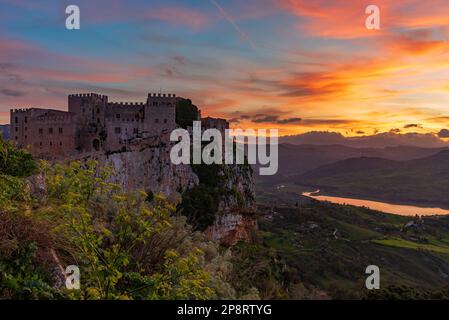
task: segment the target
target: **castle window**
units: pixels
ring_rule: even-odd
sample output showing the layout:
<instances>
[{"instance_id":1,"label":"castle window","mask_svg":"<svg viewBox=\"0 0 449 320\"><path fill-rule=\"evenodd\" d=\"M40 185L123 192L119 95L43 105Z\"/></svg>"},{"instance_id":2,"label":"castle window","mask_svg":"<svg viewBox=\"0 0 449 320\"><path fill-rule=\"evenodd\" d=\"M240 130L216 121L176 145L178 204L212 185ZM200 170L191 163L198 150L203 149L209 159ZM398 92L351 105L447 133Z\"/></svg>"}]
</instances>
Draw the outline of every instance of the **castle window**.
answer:
<instances>
[{"instance_id":1,"label":"castle window","mask_svg":"<svg viewBox=\"0 0 449 320\"><path fill-rule=\"evenodd\" d=\"M116 114L116 119L120 119L121 117L121 115L120 114Z\"/></svg>"},{"instance_id":2,"label":"castle window","mask_svg":"<svg viewBox=\"0 0 449 320\"><path fill-rule=\"evenodd\" d=\"M15 136L15 140L18 140L18 138L19 137Z\"/></svg>"},{"instance_id":3,"label":"castle window","mask_svg":"<svg viewBox=\"0 0 449 320\"><path fill-rule=\"evenodd\" d=\"M39 128L39 134L43 134L43 129L41 128Z\"/></svg>"},{"instance_id":4,"label":"castle window","mask_svg":"<svg viewBox=\"0 0 449 320\"><path fill-rule=\"evenodd\" d=\"M49 128L49 134L53 134L53 128Z\"/></svg>"},{"instance_id":5,"label":"castle window","mask_svg":"<svg viewBox=\"0 0 449 320\"><path fill-rule=\"evenodd\" d=\"M59 145L62 146L62 142L60 142Z\"/></svg>"},{"instance_id":6,"label":"castle window","mask_svg":"<svg viewBox=\"0 0 449 320\"><path fill-rule=\"evenodd\" d=\"M164 123L167 123L168 121L168 119L164 119Z\"/></svg>"},{"instance_id":7,"label":"castle window","mask_svg":"<svg viewBox=\"0 0 449 320\"><path fill-rule=\"evenodd\" d=\"M15 132L18 132L18 127L15 127Z\"/></svg>"},{"instance_id":8,"label":"castle window","mask_svg":"<svg viewBox=\"0 0 449 320\"><path fill-rule=\"evenodd\" d=\"M42 142L39 142L39 145L41 149L42 147Z\"/></svg>"},{"instance_id":9,"label":"castle window","mask_svg":"<svg viewBox=\"0 0 449 320\"><path fill-rule=\"evenodd\" d=\"M23 122L27 123L27 117L26 115L24 120L26 120Z\"/></svg>"},{"instance_id":10,"label":"castle window","mask_svg":"<svg viewBox=\"0 0 449 320\"><path fill-rule=\"evenodd\" d=\"M159 119L155 119L155 123L159 123Z\"/></svg>"},{"instance_id":11,"label":"castle window","mask_svg":"<svg viewBox=\"0 0 449 320\"><path fill-rule=\"evenodd\" d=\"M85 108L84 109L83 107L82 112L85 113Z\"/></svg>"},{"instance_id":12,"label":"castle window","mask_svg":"<svg viewBox=\"0 0 449 320\"><path fill-rule=\"evenodd\" d=\"M115 129L115 133L118 134L122 133L121 132L121 128L120 127L116 127Z\"/></svg>"},{"instance_id":13,"label":"castle window","mask_svg":"<svg viewBox=\"0 0 449 320\"><path fill-rule=\"evenodd\" d=\"M52 142L48 143L51 145L49 146L52 146Z\"/></svg>"},{"instance_id":14,"label":"castle window","mask_svg":"<svg viewBox=\"0 0 449 320\"><path fill-rule=\"evenodd\" d=\"M133 131L134 134L137 134L138 133L138 129L136 128L134 128Z\"/></svg>"},{"instance_id":15,"label":"castle window","mask_svg":"<svg viewBox=\"0 0 449 320\"><path fill-rule=\"evenodd\" d=\"M97 108L97 114L100 114L100 110L101 109Z\"/></svg>"},{"instance_id":16,"label":"castle window","mask_svg":"<svg viewBox=\"0 0 449 320\"><path fill-rule=\"evenodd\" d=\"M170 102L167 103L168 106L172 106L172 103Z\"/></svg>"},{"instance_id":17,"label":"castle window","mask_svg":"<svg viewBox=\"0 0 449 320\"><path fill-rule=\"evenodd\" d=\"M18 117L15 117L15 123L18 123Z\"/></svg>"},{"instance_id":18,"label":"castle window","mask_svg":"<svg viewBox=\"0 0 449 320\"><path fill-rule=\"evenodd\" d=\"M25 139L27 139L27 135L25 135Z\"/></svg>"},{"instance_id":19,"label":"castle window","mask_svg":"<svg viewBox=\"0 0 449 320\"><path fill-rule=\"evenodd\" d=\"M153 106L157 106L158 104L155 100L153 103Z\"/></svg>"},{"instance_id":20,"label":"castle window","mask_svg":"<svg viewBox=\"0 0 449 320\"><path fill-rule=\"evenodd\" d=\"M97 123L100 123L100 118L97 118Z\"/></svg>"},{"instance_id":21,"label":"castle window","mask_svg":"<svg viewBox=\"0 0 449 320\"><path fill-rule=\"evenodd\" d=\"M25 127L25 131L27 131L27 127Z\"/></svg>"},{"instance_id":22,"label":"castle window","mask_svg":"<svg viewBox=\"0 0 449 320\"><path fill-rule=\"evenodd\" d=\"M59 134L62 134L63 132L63 128L59 128Z\"/></svg>"}]
</instances>

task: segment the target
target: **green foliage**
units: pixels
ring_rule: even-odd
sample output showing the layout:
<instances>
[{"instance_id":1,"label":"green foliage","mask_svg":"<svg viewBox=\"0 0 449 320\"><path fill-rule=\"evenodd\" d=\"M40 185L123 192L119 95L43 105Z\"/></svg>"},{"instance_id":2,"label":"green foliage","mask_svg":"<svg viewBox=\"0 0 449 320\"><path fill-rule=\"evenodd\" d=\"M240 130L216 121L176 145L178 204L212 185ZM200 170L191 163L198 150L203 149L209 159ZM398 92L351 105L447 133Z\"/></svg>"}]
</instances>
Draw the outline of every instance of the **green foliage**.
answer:
<instances>
[{"instance_id":1,"label":"green foliage","mask_svg":"<svg viewBox=\"0 0 449 320\"><path fill-rule=\"evenodd\" d=\"M148 195L143 192L123 193L118 185L108 182L112 171L108 168L100 168L94 160L86 163L74 162L67 165L60 164L52 165L42 162L41 166L42 174L45 178L46 195L40 199L31 199L28 188L23 188L24 180L6 175L4 181L9 181L9 189L2 193L8 206L2 206L3 213L0 218L0 298L47 299L63 298L80 299L195 299L232 298L235 292L225 280L226 274L219 265L228 264L211 243L207 244L202 236L193 232L185 222L185 218L173 216L176 208L160 195L153 195L151 203ZM70 291L62 287L53 288L55 281L51 271L62 269L68 265L78 265L81 273L81 289ZM27 196L21 198L13 195L21 193Z\"/></svg>"},{"instance_id":2,"label":"green foliage","mask_svg":"<svg viewBox=\"0 0 449 320\"><path fill-rule=\"evenodd\" d=\"M245 243L240 243L232 248L233 252L233 256L232 260L233 266L232 280L238 292L247 292L256 289L262 299L281 299L287 297L284 285L286 267L284 263L278 258L275 250L256 243L251 244Z\"/></svg>"},{"instance_id":3,"label":"green foliage","mask_svg":"<svg viewBox=\"0 0 449 320\"><path fill-rule=\"evenodd\" d=\"M197 230L203 231L214 222L218 204L216 192L208 186L203 185L199 185L186 191L183 195L182 201L178 207L178 208L187 218L188 223L192 225Z\"/></svg>"},{"instance_id":4,"label":"green foliage","mask_svg":"<svg viewBox=\"0 0 449 320\"><path fill-rule=\"evenodd\" d=\"M194 121L198 120L199 116L199 112L197 106L193 105L191 100L187 99L180 99L177 104L176 107L176 123L181 127L186 129L188 127L192 127L193 125L193 121Z\"/></svg>"},{"instance_id":5,"label":"green foliage","mask_svg":"<svg viewBox=\"0 0 449 320\"><path fill-rule=\"evenodd\" d=\"M0 174L4 175L8 175L16 177L26 177L31 175L35 173L37 169L37 164L33 159L30 153L23 150L19 150L15 148L11 142L3 141L0 137Z\"/></svg>"},{"instance_id":6,"label":"green foliage","mask_svg":"<svg viewBox=\"0 0 449 320\"><path fill-rule=\"evenodd\" d=\"M199 179L199 185L186 191L183 195L182 202L178 205L178 210L187 217L189 223L197 230L203 231L214 222L218 207L220 197L224 194L224 166L216 164L207 165L205 164L191 165L193 170Z\"/></svg>"},{"instance_id":7,"label":"green foliage","mask_svg":"<svg viewBox=\"0 0 449 320\"><path fill-rule=\"evenodd\" d=\"M48 278L45 278L45 270L38 268L33 264L32 259L35 255L37 248L35 243L29 243L26 247L20 248L10 257L7 259L0 257L0 296L4 298L17 299L49 299L58 297L57 291L49 285Z\"/></svg>"}]
</instances>

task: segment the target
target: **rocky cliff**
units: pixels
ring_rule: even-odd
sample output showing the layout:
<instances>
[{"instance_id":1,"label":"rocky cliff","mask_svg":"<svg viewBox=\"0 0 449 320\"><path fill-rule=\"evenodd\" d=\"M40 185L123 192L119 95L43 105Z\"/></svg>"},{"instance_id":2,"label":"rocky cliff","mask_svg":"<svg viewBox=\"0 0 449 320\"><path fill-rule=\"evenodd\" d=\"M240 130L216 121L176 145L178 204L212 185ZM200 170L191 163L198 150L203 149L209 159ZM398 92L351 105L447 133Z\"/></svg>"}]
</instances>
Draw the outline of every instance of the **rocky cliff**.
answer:
<instances>
[{"instance_id":1,"label":"rocky cliff","mask_svg":"<svg viewBox=\"0 0 449 320\"><path fill-rule=\"evenodd\" d=\"M173 144L163 137L133 142L119 151L104 154L100 153L90 155L84 159L94 158L102 165L108 165L112 167L115 173L112 177L112 181L119 184L126 190L142 189L149 193L164 193L170 200L180 203L187 191L206 184L208 190L215 189L213 196L216 203L213 210L207 214L213 214L213 222L204 230L209 239L219 241L225 244L231 245L241 240L251 241L253 230L257 227L254 216L255 204L254 186L251 167L247 165L223 165L217 166L218 170L212 177L212 179L218 178L212 188L211 177L204 176L202 170L207 170L208 166L201 165L197 167L189 165L173 165L170 160L170 151ZM193 206L202 206L201 200L193 201Z\"/></svg>"}]
</instances>

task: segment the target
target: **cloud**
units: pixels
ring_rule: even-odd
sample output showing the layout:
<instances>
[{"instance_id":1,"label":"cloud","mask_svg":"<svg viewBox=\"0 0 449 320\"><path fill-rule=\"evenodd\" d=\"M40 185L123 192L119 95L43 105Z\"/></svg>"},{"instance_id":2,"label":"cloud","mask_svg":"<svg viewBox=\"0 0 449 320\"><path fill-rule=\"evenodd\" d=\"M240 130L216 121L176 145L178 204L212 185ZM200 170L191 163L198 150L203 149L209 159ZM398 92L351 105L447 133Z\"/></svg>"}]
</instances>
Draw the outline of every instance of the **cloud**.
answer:
<instances>
[{"instance_id":1,"label":"cloud","mask_svg":"<svg viewBox=\"0 0 449 320\"><path fill-rule=\"evenodd\" d=\"M292 118L281 119L276 122L279 124L286 124L301 123L302 119L297 117L290 117Z\"/></svg>"},{"instance_id":2,"label":"cloud","mask_svg":"<svg viewBox=\"0 0 449 320\"><path fill-rule=\"evenodd\" d=\"M0 91L3 95L8 96L15 97L19 97L25 95L25 93L17 90L11 89L7 89L1 89Z\"/></svg>"},{"instance_id":3,"label":"cloud","mask_svg":"<svg viewBox=\"0 0 449 320\"><path fill-rule=\"evenodd\" d=\"M420 124L407 124L403 127L406 129L415 128L422 128L422 125Z\"/></svg>"},{"instance_id":4,"label":"cloud","mask_svg":"<svg viewBox=\"0 0 449 320\"><path fill-rule=\"evenodd\" d=\"M438 133L438 137L443 138L449 138L449 130L447 129L441 129Z\"/></svg>"},{"instance_id":5,"label":"cloud","mask_svg":"<svg viewBox=\"0 0 449 320\"><path fill-rule=\"evenodd\" d=\"M368 3L358 0L332 1L334 0L317 0L313 1L307 0L278 0L276 2L281 10L298 17L297 26L300 31L310 36L318 36L330 38L346 39L365 38L376 36L382 36L394 30L405 29L420 29L438 26L448 26L449 5L446 0L414 1L404 0L376 0L375 4L380 8L381 22L381 30L367 30L365 26L365 20L367 16L364 11Z\"/></svg>"}]
</instances>

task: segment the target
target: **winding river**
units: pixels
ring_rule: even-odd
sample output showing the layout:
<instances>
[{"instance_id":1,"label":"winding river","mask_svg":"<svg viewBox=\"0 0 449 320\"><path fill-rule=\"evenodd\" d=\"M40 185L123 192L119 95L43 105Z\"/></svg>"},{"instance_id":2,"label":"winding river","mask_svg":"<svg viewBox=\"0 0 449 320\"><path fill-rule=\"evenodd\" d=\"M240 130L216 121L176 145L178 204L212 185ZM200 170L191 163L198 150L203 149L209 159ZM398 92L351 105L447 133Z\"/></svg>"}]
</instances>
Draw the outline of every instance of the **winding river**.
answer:
<instances>
[{"instance_id":1,"label":"winding river","mask_svg":"<svg viewBox=\"0 0 449 320\"><path fill-rule=\"evenodd\" d=\"M370 209L393 214L408 216L414 216L418 214L422 216L439 215L449 215L449 210L438 208L422 207L407 205L401 205L375 201L358 199L329 196L319 195L315 195L321 190L318 190L314 192L303 192L302 195L321 201L327 201L333 203L350 205L370 208Z\"/></svg>"}]
</instances>

